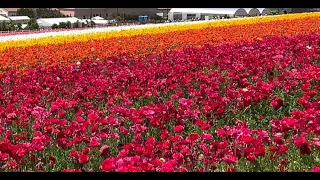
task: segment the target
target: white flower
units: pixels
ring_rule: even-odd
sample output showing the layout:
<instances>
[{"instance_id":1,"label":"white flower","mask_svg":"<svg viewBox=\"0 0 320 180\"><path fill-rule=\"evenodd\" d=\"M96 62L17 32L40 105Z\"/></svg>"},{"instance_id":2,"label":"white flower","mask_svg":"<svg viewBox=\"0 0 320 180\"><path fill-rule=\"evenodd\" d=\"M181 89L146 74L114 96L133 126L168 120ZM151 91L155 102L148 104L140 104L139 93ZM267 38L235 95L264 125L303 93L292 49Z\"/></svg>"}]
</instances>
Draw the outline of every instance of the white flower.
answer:
<instances>
[{"instance_id":1,"label":"white flower","mask_svg":"<svg viewBox=\"0 0 320 180\"><path fill-rule=\"evenodd\" d=\"M79 61L75 64L79 66L80 64L81 66L81 61L80 63Z\"/></svg>"},{"instance_id":2,"label":"white flower","mask_svg":"<svg viewBox=\"0 0 320 180\"><path fill-rule=\"evenodd\" d=\"M306 48L310 50L311 49L313 48L310 46L306 46Z\"/></svg>"},{"instance_id":3,"label":"white flower","mask_svg":"<svg viewBox=\"0 0 320 180\"><path fill-rule=\"evenodd\" d=\"M163 164L165 161L165 159L164 158L160 158L160 160Z\"/></svg>"}]
</instances>

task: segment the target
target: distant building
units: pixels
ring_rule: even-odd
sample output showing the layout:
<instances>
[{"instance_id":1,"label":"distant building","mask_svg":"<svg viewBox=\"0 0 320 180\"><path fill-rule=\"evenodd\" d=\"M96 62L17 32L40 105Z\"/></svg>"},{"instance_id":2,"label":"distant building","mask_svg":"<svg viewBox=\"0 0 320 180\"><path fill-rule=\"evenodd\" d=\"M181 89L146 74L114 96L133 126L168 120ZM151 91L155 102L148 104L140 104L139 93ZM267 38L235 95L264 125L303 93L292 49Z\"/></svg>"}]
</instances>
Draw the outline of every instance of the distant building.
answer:
<instances>
[{"instance_id":1,"label":"distant building","mask_svg":"<svg viewBox=\"0 0 320 180\"><path fill-rule=\"evenodd\" d=\"M20 8L1 8L7 11L8 12L7 16L16 16L17 14L17 10Z\"/></svg>"},{"instance_id":2,"label":"distant building","mask_svg":"<svg viewBox=\"0 0 320 180\"><path fill-rule=\"evenodd\" d=\"M162 11L157 8L57 8L61 11L60 12L67 16L75 17L81 19L87 19L92 17L99 16L106 19L112 19L114 18L118 15L124 15L122 14L131 15L144 15L151 16Z\"/></svg>"},{"instance_id":3,"label":"distant building","mask_svg":"<svg viewBox=\"0 0 320 180\"><path fill-rule=\"evenodd\" d=\"M17 23L25 24L29 22L30 18L27 16L9 16L8 18L13 21Z\"/></svg>"},{"instance_id":4,"label":"distant building","mask_svg":"<svg viewBox=\"0 0 320 180\"><path fill-rule=\"evenodd\" d=\"M298 13L309 12L311 8L290 8L292 9L292 13Z\"/></svg>"},{"instance_id":5,"label":"distant building","mask_svg":"<svg viewBox=\"0 0 320 180\"><path fill-rule=\"evenodd\" d=\"M0 15L2 16L6 16L7 18L8 14L8 11L4 8L0 8Z\"/></svg>"},{"instance_id":6,"label":"distant building","mask_svg":"<svg viewBox=\"0 0 320 180\"><path fill-rule=\"evenodd\" d=\"M312 8L274 8L277 9L281 9L289 13L297 13L310 12Z\"/></svg>"}]
</instances>

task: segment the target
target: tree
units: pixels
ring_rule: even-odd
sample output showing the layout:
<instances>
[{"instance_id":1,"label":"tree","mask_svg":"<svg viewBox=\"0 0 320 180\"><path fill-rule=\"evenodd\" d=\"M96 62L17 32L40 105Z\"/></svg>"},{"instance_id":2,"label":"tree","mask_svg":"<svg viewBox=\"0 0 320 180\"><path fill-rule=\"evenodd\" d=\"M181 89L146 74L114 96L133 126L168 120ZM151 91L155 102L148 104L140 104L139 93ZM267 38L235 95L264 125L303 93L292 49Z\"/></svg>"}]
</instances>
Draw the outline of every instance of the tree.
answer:
<instances>
[{"instance_id":1,"label":"tree","mask_svg":"<svg viewBox=\"0 0 320 180\"><path fill-rule=\"evenodd\" d=\"M59 24L59 28L67 28L67 23L65 22L60 22Z\"/></svg>"},{"instance_id":2,"label":"tree","mask_svg":"<svg viewBox=\"0 0 320 180\"><path fill-rule=\"evenodd\" d=\"M123 22L124 20L121 16L117 16L115 19L116 22L119 23Z\"/></svg>"},{"instance_id":3,"label":"tree","mask_svg":"<svg viewBox=\"0 0 320 180\"><path fill-rule=\"evenodd\" d=\"M51 28L54 29L58 29L59 27L59 25L55 24L53 24Z\"/></svg>"},{"instance_id":4,"label":"tree","mask_svg":"<svg viewBox=\"0 0 320 180\"><path fill-rule=\"evenodd\" d=\"M1 24L1 31L8 31L9 30L8 23L8 22L3 21Z\"/></svg>"},{"instance_id":5,"label":"tree","mask_svg":"<svg viewBox=\"0 0 320 180\"><path fill-rule=\"evenodd\" d=\"M97 24L95 22L91 20L91 26L95 26Z\"/></svg>"},{"instance_id":6,"label":"tree","mask_svg":"<svg viewBox=\"0 0 320 180\"><path fill-rule=\"evenodd\" d=\"M22 25L20 22L18 23L17 24L18 29L22 29Z\"/></svg>"},{"instance_id":7,"label":"tree","mask_svg":"<svg viewBox=\"0 0 320 180\"><path fill-rule=\"evenodd\" d=\"M30 18L36 18L37 15L35 10L32 8L21 8L17 10L17 15L20 16L28 16Z\"/></svg>"},{"instance_id":8,"label":"tree","mask_svg":"<svg viewBox=\"0 0 320 180\"><path fill-rule=\"evenodd\" d=\"M40 18L58 18L63 17L63 14L58 10L53 10L49 8L37 8L36 11L37 17Z\"/></svg>"},{"instance_id":9,"label":"tree","mask_svg":"<svg viewBox=\"0 0 320 180\"><path fill-rule=\"evenodd\" d=\"M31 18L55 18L64 17L64 15L59 11L61 10L55 10L48 8L21 8L17 10L17 15L22 16L27 16Z\"/></svg>"},{"instance_id":10,"label":"tree","mask_svg":"<svg viewBox=\"0 0 320 180\"><path fill-rule=\"evenodd\" d=\"M10 20L9 24L8 22L9 31L15 30L17 26L16 27L15 23L12 22L14 21Z\"/></svg>"},{"instance_id":11,"label":"tree","mask_svg":"<svg viewBox=\"0 0 320 180\"><path fill-rule=\"evenodd\" d=\"M27 24L27 27L26 28L30 30L40 29L39 28L39 26L36 19L32 18L31 18Z\"/></svg>"},{"instance_id":12,"label":"tree","mask_svg":"<svg viewBox=\"0 0 320 180\"><path fill-rule=\"evenodd\" d=\"M163 17L160 16L156 14L155 14L149 18L152 20L163 20Z\"/></svg>"},{"instance_id":13,"label":"tree","mask_svg":"<svg viewBox=\"0 0 320 180\"><path fill-rule=\"evenodd\" d=\"M80 24L79 20L78 20L74 23L73 28L79 28L79 24Z\"/></svg>"},{"instance_id":14,"label":"tree","mask_svg":"<svg viewBox=\"0 0 320 180\"><path fill-rule=\"evenodd\" d=\"M69 20L66 24L66 28L72 28L72 25L70 21Z\"/></svg>"}]
</instances>

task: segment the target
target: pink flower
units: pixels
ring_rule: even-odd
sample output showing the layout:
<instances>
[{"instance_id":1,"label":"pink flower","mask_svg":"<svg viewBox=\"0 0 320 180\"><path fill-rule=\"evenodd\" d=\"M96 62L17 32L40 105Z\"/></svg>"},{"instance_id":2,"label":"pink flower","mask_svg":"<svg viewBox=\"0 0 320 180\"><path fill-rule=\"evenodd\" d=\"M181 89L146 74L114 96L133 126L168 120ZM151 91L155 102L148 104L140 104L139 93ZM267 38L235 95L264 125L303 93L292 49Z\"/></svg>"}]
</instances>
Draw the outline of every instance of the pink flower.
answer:
<instances>
[{"instance_id":1,"label":"pink flower","mask_svg":"<svg viewBox=\"0 0 320 180\"><path fill-rule=\"evenodd\" d=\"M318 166L314 166L311 171L314 172L320 172L320 167Z\"/></svg>"},{"instance_id":2,"label":"pink flower","mask_svg":"<svg viewBox=\"0 0 320 180\"><path fill-rule=\"evenodd\" d=\"M203 134L202 137L204 140L212 140L213 138L212 134Z\"/></svg>"},{"instance_id":3,"label":"pink flower","mask_svg":"<svg viewBox=\"0 0 320 180\"><path fill-rule=\"evenodd\" d=\"M13 119L17 117L18 116L14 113L9 113L7 116L8 119Z\"/></svg>"},{"instance_id":4,"label":"pink flower","mask_svg":"<svg viewBox=\"0 0 320 180\"><path fill-rule=\"evenodd\" d=\"M97 137L93 137L92 139L91 137L90 143L90 147L99 147L100 145L99 139Z\"/></svg>"}]
</instances>

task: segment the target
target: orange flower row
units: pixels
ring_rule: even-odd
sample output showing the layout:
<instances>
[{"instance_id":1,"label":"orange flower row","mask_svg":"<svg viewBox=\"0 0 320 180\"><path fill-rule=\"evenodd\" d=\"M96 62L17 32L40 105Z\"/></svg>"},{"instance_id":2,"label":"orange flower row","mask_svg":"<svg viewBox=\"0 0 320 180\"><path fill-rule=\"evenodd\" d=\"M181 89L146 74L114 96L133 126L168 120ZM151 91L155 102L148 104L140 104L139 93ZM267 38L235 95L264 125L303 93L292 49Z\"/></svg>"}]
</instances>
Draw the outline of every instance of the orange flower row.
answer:
<instances>
[{"instance_id":1,"label":"orange flower row","mask_svg":"<svg viewBox=\"0 0 320 180\"><path fill-rule=\"evenodd\" d=\"M22 47L11 47L0 51L0 68L3 70L10 68L24 69L40 65L52 65L57 63L61 65L66 65L71 63L88 59L104 59L113 56L117 56L121 54L138 55L144 55L150 53L158 53L170 49L180 49L186 46L202 46L206 44L214 45L218 45L226 43L234 43L242 40L251 41L257 40L269 36L293 36L301 34L307 34L320 31L320 16L312 16L296 19L261 22L254 24L246 24L217 27L208 27L201 29L193 29L162 33L139 35L127 37L118 37L103 39L96 39L87 41L73 42L69 42L58 44L37 45Z\"/></svg>"}]
</instances>

